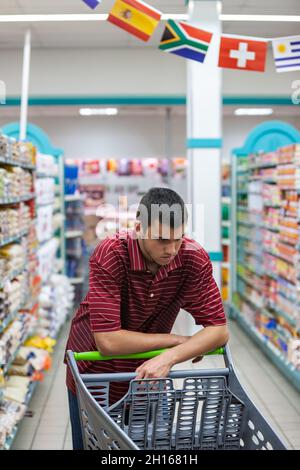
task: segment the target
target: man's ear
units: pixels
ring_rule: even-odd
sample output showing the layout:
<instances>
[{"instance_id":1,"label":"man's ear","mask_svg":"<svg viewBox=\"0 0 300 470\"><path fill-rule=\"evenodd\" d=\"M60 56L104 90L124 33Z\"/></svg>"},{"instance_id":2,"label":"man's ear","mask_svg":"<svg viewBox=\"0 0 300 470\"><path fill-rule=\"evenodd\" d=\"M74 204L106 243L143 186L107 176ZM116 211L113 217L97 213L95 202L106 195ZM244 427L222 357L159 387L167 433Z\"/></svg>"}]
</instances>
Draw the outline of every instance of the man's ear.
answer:
<instances>
[{"instance_id":1,"label":"man's ear","mask_svg":"<svg viewBox=\"0 0 300 470\"><path fill-rule=\"evenodd\" d=\"M134 228L136 233L139 235L141 235L142 230L141 226L141 222L137 220L136 220L134 224Z\"/></svg>"}]
</instances>

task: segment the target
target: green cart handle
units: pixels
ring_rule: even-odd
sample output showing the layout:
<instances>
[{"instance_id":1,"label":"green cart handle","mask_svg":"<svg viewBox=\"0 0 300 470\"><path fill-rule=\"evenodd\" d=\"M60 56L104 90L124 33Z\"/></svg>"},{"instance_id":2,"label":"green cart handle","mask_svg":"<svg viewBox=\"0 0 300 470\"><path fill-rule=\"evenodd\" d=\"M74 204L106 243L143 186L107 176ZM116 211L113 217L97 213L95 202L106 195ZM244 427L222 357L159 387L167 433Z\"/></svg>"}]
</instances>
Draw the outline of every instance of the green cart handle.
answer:
<instances>
[{"instance_id":1,"label":"green cart handle","mask_svg":"<svg viewBox=\"0 0 300 470\"><path fill-rule=\"evenodd\" d=\"M149 351L141 353L137 353L125 355L103 356L99 351L81 352L74 352L74 357L77 362L82 360L87 361L106 361L114 359L150 359L157 356L168 350L166 349L156 349L158 350ZM206 353L203 355L223 355L226 349L222 347Z\"/></svg>"}]
</instances>

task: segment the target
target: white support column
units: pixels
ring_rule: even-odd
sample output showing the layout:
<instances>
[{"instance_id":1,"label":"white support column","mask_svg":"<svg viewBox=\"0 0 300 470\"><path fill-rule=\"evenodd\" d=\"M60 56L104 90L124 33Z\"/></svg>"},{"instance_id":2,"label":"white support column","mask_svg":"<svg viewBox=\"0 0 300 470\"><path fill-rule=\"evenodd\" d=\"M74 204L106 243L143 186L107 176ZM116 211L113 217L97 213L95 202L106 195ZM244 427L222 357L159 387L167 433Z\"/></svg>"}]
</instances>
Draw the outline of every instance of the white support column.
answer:
<instances>
[{"instance_id":1,"label":"white support column","mask_svg":"<svg viewBox=\"0 0 300 470\"><path fill-rule=\"evenodd\" d=\"M190 0L188 8L189 22L201 29L214 33L204 64L191 60L187 60L187 152L189 165L188 172L188 202L193 205L190 215L192 219L192 237L200 243L211 255L211 260L221 258L221 152L222 140L221 121L222 99L222 74L218 64L219 45L221 30L221 24L219 18L221 11L221 2L213 0ZM220 287L221 265L220 261L213 262L214 276Z\"/></svg>"}]
</instances>

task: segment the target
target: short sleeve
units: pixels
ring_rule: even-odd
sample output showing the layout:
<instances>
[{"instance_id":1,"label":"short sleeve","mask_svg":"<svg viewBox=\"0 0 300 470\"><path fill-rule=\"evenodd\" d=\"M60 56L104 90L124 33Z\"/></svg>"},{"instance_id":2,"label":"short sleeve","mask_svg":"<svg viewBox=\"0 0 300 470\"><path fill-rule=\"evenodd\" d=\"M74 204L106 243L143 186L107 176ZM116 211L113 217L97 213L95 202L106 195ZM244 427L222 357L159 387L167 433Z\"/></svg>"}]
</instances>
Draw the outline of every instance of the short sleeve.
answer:
<instances>
[{"instance_id":1,"label":"short sleeve","mask_svg":"<svg viewBox=\"0 0 300 470\"><path fill-rule=\"evenodd\" d=\"M90 326L92 332L103 332L116 331L121 329L120 311L121 299L121 290L118 280L110 273L96 262L92 257L90 261L89 288L88 299L90 318Z\"/></svg>"},{"instance_id":2,"label":"short sleeve","mask_svg":"<svg viewBox=\"0 0 300 470\"><path fill-rule=\"evenodd\" d=\"M190 277L185 295L184 303L180 306L194 317L196 324L201 325L205 327L210 326L218 326L226 324L226 319L223 305L219 289L213 277L212 264L209 259L201 268L195 268Z\"/></svg>"}]
</instances>

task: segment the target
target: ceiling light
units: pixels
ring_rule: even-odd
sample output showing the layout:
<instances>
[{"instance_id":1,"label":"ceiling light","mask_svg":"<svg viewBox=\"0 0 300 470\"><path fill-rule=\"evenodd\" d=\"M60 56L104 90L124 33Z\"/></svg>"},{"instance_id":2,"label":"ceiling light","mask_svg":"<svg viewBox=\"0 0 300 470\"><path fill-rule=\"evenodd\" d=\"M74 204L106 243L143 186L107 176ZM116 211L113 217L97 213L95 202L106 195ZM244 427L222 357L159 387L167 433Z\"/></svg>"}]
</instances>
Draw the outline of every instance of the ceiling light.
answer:
<instances>
[{"instance_id":1,"label":"ceiling light","mask_svg":"<svg viewBox=\"0 0 300 470\"><path fill-rule=\"evenodd\" d=\"M239 116L256 116L269 115L273 114L274 110L271 108L239 108L235 110L234 111L234 115Z\"/></svg>"},{"instance_id":2,"label":"ceiling light","mask_svg":"<svg viewBox=\"0 0 300 470\"><path fill-rule=\"evenodd\" d=\"M61 22L100 21L106 21L108 17L108 14L49 14L47 15L43 14L21 15L0 15L0 22ZM188 20L188 14L163 14L161 18L163 20L167 20L171 19L178 20Z\"/></svg>"},{"instance_id":3,"label":"ceiling light","mask_svg":"<svg viewBox=\"0 0 300 470\"><path fill-rule=\"evenodd\" d=\"M259 21L264 22L299 22L300 20L300 16L294 15L249 15L229 14L221 14L219 17L221 21L246 21L255 22Z\"/></svg>"},{"instance_id":4,"label":"ceiling light","mask_svg":"<svg viewBox=\"0 0 300 470\"><path fill-rule=\"evenodd\" d=\"M82 116L98 116L102 115L107 116L117 115L118 113L118 109L116 108L82 108L79 110L79 114Z\"/></svg>"},{"instance_id":5,"label":"ceiling light","mask_svg":"<svg viewBox=\"0 0 300 470\"><path fill-rule=\"evenodd\" d=\"M108 17L107 13L102 14L53 14L11 15L0 15L0 22L59 22L90 21L106 21ZM221 21L228 21L269 22L300 22L300 16L294 15L250 15L228 14L220 14L219 17ZM187 20L190 16L184 13L178 14L169 13L171 14L163 14L161 18L163 20L167 20L171 19L178 20Z\"/></svg>"}]
</instances>

